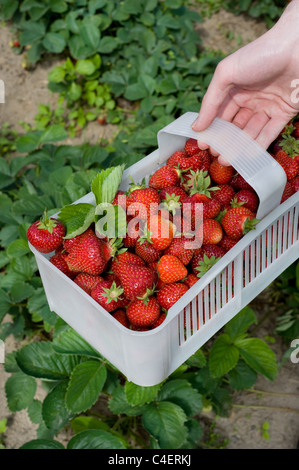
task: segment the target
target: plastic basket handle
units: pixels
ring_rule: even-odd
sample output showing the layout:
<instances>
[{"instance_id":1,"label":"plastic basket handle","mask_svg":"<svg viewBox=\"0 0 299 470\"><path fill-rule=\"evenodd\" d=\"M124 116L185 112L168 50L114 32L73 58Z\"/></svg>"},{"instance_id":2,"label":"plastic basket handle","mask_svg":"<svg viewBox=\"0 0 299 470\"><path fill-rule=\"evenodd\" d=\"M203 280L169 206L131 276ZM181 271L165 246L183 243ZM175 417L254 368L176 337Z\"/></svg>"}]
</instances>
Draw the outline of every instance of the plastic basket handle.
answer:
<instances>
[{"instance_id":1,"label":"plastic basket handle","mask_svg":"<svg viewBox=\"0 0 299 470\"><path fill-rule=\"evenodd\" d=\"M202 141L209 145L222 155L235 169L255 190L259 198L259 205L256 218L260 219L269 213L280 204L282 195L286 182L286 174L282 168L268 152L264 149L246 133L232 123L216 118L206 130L200 132L196 132L192 130L191 126L198 114L192 112L188 112L183 115L162 129L158 133L158 142L160 162L165 161L172 153L180 148L179 146L188 138L192 138Z\"/></svg>"}]
</instances>

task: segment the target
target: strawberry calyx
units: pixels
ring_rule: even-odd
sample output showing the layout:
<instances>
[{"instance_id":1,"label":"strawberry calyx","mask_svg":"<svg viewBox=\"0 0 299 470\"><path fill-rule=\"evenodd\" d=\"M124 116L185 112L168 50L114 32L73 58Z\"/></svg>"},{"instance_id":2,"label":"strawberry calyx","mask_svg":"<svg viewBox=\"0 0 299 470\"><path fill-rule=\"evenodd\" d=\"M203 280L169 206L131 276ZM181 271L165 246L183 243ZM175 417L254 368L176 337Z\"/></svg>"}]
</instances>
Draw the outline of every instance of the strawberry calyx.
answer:
<instances>
[{"instance_id":1,"label":"strawberry calyx","mask_svg":"<svg viewBox=\"0 0 299 470\"><path fill-rule=\"evenodd\" d=\"M249 219L247 216L243 224L243 233L244 235L252 230L254 230L256 227L256 225L259 221L259 219L253 218L254 219Z\"/></svg>"},{"instance_id":2,"label":"strawberry calyx","mask_svg":"<svg viewBox=\"0 0 299 470\"><path fill-rule=\"evenodd\" d=\"M280 145L283 151L291 158L296 157L294 156L299 155L299 140L289 134L283 134L282 136L282 140L280 141Z\"/></svg>"},{"instance_id":3,"label":"strawberry calyx","mask_svg":"<svg viewBox=\"0 0 299 470\"><path fill-rule=\"evenodd\" d=\"M130 178L131 182L128 189L127 194L129 194L138 189L143 189L147 188L147 186L144 178L141 183L135 183L132 177L132 176L129 175L129 180Z\"/></svg>"},{"instance_id":4,"label":"strawberry calyx","mask_svg":"<svg viewBox=\"0 0 299 470\"><path fill-rule=\"evenodd\" d=\"M46 208L44 212L44 213L37 226L38 229L46 230L51 234L53 233L53 229L57 226L57 221L48 217Z\"/></svg>"},{"instance_id":5,"label":"strawberry calyx","mask_svg":"<svg viewBox=\"0 0 299 470\"><path fill-rule=\"evenodd\" d=\"M238 201L238 200L236 197L232 199L230 203L230 206L234 208L237 207L239 207L245 204L246 203L242 201Z\"/></svg>"},{"instance_id":6,"label":"strawberry calyx","mask_svg":"<svg viewBox=\"0 0 299 470\"><path fill-rule=\"evenodd\" d=\"M180 201L180 195L171 194L171 195L167 193L166 195L166 199L163 201L162 206L168 210L171 214L175 215L178 209L179 210L181 208L182 204Z\"/></svg>"},{"instance_id":7,"label":"strawberry calyx","mask_svg":"<svg viewBox=\"0 0 299 470\"><path fill-rule=\"evenodd\" d=\"M211 267L215 265L218 260L220 260L220 257L215 257L217 256L213 255L210 257L209 257L205 254L203 254L203 260L201 261L199 261L198 266L194 269L197 271L198 271L197 277L201 278Z\"/></svg>"},{"instance_id":8,"label":"strawberry calyx","mask_svg":"<svg viewBox=\"0 0 299 470\"><path fill-rule=\"evenodd\" d=\"M118 286L117 286L115 281L113 281L111 287L109 288L103 288L103 292L104 291L101 295L104 297L108 297L106 301L108 305L111 301L117 301L123 293L124 291L124 289Z\"/></svg>"},{"instance_id":9,"label":"strawberry calyx","mask_svg":"<svg viewBox=\"0 0 299 470\"><path fill-rule=\"evenodd\" d=\"M211 191L215 191L219 190L219 187L211 187L211 179L207 171L201 170L191 170L189 179L188 180L186 184L187 188L190 192L189 194L192 195L197 193L205 195L209 197L211 197Z\"/></svg>"},{"instance_id":10,"label":"strawberry calyx","mask_svg":"<svg viewBox=\"0 0 299 470\"><path fill-rule=\"evenodd\" d=\"M141 296L138 296L137 298L138 300L142 300L145 305L147 305L151 296L156 292L156 290L155 286L152 288L147 288L145 293Z\"/></svg>"}]
</instances>

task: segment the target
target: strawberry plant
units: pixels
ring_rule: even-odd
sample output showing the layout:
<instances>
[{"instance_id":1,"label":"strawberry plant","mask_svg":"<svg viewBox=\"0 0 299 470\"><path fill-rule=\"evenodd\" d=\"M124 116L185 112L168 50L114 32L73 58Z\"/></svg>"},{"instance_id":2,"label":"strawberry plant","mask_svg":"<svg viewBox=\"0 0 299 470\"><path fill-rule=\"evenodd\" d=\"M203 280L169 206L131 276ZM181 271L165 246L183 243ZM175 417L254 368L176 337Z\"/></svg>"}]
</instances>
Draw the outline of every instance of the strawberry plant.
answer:
<instances>
[{"instance_id":1,"label":"strawberry plant","mask_svg":"<svg viewBox=\"0 0 299 470\"><path fill-rule=\"evenodd\" d=\"M278 372L275 357L269 346L261 340L251 337L248 331L257 320L252 309L246 308L230 322L216 340L210 352L207 348L198 351L167 379L156 386L142 387L128 381L110 364L75 332L60 319L54 327L52 341L40 341L27 344L16 352L7 355L5 366L6 371L11 373L5 387L8 405L11 411L16 412L26 409L30 418L38 427L36 439L24 444L21 448L65 448L59 441L63 429L68 429L69 439L66 448L101 448L114 449L159 448L164 449L201 448L204 436L200 413L202 409L210 407L220 416L226 416L232 406L232 392L250 387L254 384L258 373L272 380ZM42 402L35 398L36 380L41 380L47 388L46 398ZM98 415L96 404L100 396L106 401L110 413Z\"/></svg>"}]
</instances>

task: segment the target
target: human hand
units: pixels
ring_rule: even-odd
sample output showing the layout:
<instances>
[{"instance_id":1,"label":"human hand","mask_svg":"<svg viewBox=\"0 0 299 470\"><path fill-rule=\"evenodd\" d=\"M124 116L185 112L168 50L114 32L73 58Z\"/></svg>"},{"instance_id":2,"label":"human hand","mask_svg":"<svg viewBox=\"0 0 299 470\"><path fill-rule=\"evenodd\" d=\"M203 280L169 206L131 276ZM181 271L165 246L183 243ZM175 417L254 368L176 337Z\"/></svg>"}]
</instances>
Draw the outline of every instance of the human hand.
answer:
<instances>
[{"instance_id":1,"label":"human hand","mask_svg":"<svg viewBox=\"0 0 299 470\"><path fill-rule=\"evenodd\" d=\"M213 78L203 99L199 114L192 127L194 131L201 131L208 127L216 117L232 122L242 129L260 144L264 148L268 148L284 127L299 111L299 100L294 98L294 88L292 88L292 82L299 79L299 61L298 57L299 41L299 0L293 0L286 9L280 19L273 28L256 40L238 50L221 61L216 68ZM216 151L210 149L213 154L219 156L219 163L228 164ZM198 141L200 148L205 149L209 147L206 143Z\"/></svg>"}]
</instances>

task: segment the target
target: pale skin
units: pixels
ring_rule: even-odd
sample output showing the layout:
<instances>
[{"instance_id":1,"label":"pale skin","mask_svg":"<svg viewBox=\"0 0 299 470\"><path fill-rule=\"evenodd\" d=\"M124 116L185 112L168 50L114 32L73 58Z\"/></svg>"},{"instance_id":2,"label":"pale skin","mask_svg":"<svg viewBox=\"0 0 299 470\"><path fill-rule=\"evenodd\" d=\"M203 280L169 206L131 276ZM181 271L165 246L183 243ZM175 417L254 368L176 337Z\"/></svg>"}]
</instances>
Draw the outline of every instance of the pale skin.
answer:
<instances>
[{"instance_id":1,"label":"pale skin","mask_svg":"<svg viewBox=\"0 0 299 470\"><path fill-rule=\"evenodd\" d=\"M192 126L194 131L201 131L208 127L216 116L231 122L241 128L266 149L277 137L284 127L299 111L299 93L295 94L294 86L299 87L299 0L293 0L287 7L274 27L259 38L230 55L219 63L203 100L199 114ZM218 155L220 164L228 165L224 158L211 148L213 155ZM198 140L201 149L208 149L208 145Z\"/></svg>"}]
</instances>

